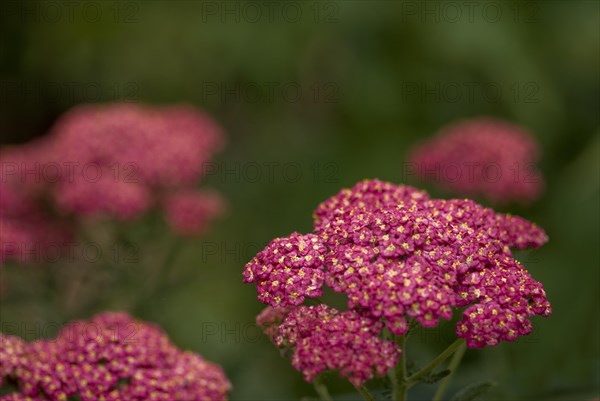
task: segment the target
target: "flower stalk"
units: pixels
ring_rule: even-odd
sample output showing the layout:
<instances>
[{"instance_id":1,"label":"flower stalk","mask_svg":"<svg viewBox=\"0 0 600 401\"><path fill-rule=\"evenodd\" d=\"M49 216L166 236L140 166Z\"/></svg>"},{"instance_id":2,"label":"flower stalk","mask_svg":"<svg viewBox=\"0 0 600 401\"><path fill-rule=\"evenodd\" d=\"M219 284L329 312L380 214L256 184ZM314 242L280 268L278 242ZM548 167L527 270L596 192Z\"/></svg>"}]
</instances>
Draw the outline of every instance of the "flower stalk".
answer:
<instances>
[{"instance_id":1,"label":"flower stalk","mask_svg":"<svg viewBox=\"0 0 600 401\"><path fill-rule=\"evenodd\" d=\"M393 398L394 401L402 401L406 400L407 391L406 380L406 342L407 336L400 336L398 340L398 344L402 352L398 359L398 361L395 370L395 378Z\"/></svg>"},{"instance_id":2,"label":"flower stalk","mask_svg":"<svg viewBox=\"0 0 600 401\"><path fill-rule=\"evenodd\" d=\"M131 308L134 312L141 313L143 308L146 303L155 293L157 287L161 285L164 286L168 286L169 278L169 274L174 263L180 252L183 247L184 243L182 239L178 237L174 237L161 263L156 266L153 281L145 286L138 297L134 302Z\"/></svg>"},{"instance_id":3,"label":"flower stalk","mask_svg":"<svg viewBox=\"0 0 600 401\"><path fill-rule=\"evenodd\" d=\"M375 401L375 398L364 385L362 386L358 386L356 387L357 391L361 394L366 401Z\"/></svg>"},{"instance_id":4,"label":"flower stalk","mask_svg":"<svg viewBox=\"0 0 600 401\"><path fill-rule=\"evenodd\" d=\"M449 357L462 346L465 344L465 340L461 338L458 338L440 354L419 371L407 378L406 383L409 388L415 385L425 377L429 375L432 371Z\"/></svg>"},{"instance_id":5,"label":"flower stalk","mask_svg":"<svg viewBox=\"0 0 600 401\"><path fill-rule=\"evenodd\" d=\"M449 384L465 353L467 348L464 342L456 351L453 356L451 360L448 368L450 371L449 375L443 379L435 393L432 401L441 401L445 393L446 389Z\"/></svg>"},{"instance_id":6,"label":"flower stalk","mask_svg":"<svg viewBox=\"0 0 600 401\"><path fill-rule=\"evenodd\" d=\"M313 380L313 385L316 392L321 400L322 401L333 401L333 400L326 386L320 379L321 378L315 378L314 382Z\"/></svg>"}]
</instances>

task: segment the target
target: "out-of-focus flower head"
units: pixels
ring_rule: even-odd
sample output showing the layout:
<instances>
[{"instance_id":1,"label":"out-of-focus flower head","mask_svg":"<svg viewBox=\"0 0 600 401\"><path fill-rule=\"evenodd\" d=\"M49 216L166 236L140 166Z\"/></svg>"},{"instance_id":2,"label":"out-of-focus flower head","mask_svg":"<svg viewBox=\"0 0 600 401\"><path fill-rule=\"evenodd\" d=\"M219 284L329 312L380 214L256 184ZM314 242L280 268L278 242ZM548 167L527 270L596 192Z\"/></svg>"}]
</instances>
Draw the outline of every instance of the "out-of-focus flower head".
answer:
<instances>
[{"instance_id":1,"label":"out-of-focus flower head","mask_svg":"<svg viewBox=\"0 0 600 401\"><path fill-rule=\"evenodd\" d=\"M72 180L62 182L54 188L54 198L59 209L75 215L84 217L102 215L112 216L122 220L129 220L139 216L152 206L153 200L149 188L138 183L129 183L114 179L108 168L98 169L99 175L91 180L81 175L74 176Z\"/></svg>"},{"instance_id":2,"label":"out-of-focus flower head","mask_svg":"<svg viewBox=\"0 0 600 401\"><path fill-rule=\"evenodd\" d=\"M394 342L382 339L378 335L384 324L369 316L353 310L342 312L322 304L315 306L303 306L293 307L288 310L279 310L267 309L262 315L281 320L272 338L278 347L293 349L292 365L303 374L306 381L313 381L315 377L326 371L336 370L357 387L376 375L382 376L394 366L400 353ZM273 333L268 329L267 334Z\"/></svg>"},{"instance_id":3,"label":"out-of-focus flower head","mask_svg":"<svg viewBox=\"0 0 600 401\"><path fill-rule=\"evenodd\" d=\"M495 203L506 203L510 202L529 203L538 198L544 188L544 180L537 168L537 163L540 156L540 148L534 137L523 128L505 121L489 118L477 118L454 123L441 130L436 136L414 148L409 155L409 160L421 180L429 180L462 196L482 196Z\"/></svg>"},{"instance_id":4,"label":"out-of-focus flower head","mask_svg":"<svg viewBox=\"0 0 600 401\"><path fill-rule=\"evenodd\" d=\"M167 195L163 207L166 221L174 231L182 235L193 235L202 234L207 228L213 218L223 213L224 207L224 202L220 195L215 192L189 190L187 191L181 191Z\"/></svg>"},{"instance_id":5,"label":"out-of-focus flower head","mask_svg":"<svg viewBox=\"0 0 600 401\"><path fill-rule=\"evenodd\" d=\"M209 118L199 111L187 106L156 107L127 104L111 105L87 105L74 108L61 117L45 137L27 144L1 149L2 176L0 182L0 222L2 229L0 240L0 263L8 259L27 263L37 248L68 243L78 220L100 216L122 220L134 219L154 207L163 207L166 221L175 232L184 235L199 234L206 230L211 220L222 212L223 202L217 193L197 190L196 185L201 179L207 164L224 143L223 135L219 127Z\"/></svg>"},{"instance_id":6,"label":"out-of-focus flower head","mask_svg":"<svg viewBox=\"0 0 600 401\"><path fill-rule=\"evenodd\" d=\"M27 344L22 361L9 371L9 376L18 383L20 394L50 401L62 401L76 396L83 401L102 400L122 401L173 400L189 401L209 399L214 400L225 400L231 386L220 367L206 361L196 354L179 350L171 343L166 335L156 326L137 321L124 313L102 313L88 321L76 321L64 327L57 338L52 340L42 340Z\"/></svg>"},{"instance_id":7,"label":"out-of-focus flower head","mask_svg":"<svg viewBox=\"0 0 600 401\"><path fill-rule=\"evenodd\" d=\"M75 178L65 176L56 188L56 195L61 207L72 212L87 214L105 213L123 218L135 217L152 206L156 189L190 188L201 179L206 163L210 161L214 153L221 148L224 139L221 131L211 119L193 108L185 106L155 107L127 104L93 106L89 105L77 107L61 117L50 132L51 147L57 163L74 163Z\"/></svg>"},{"instance_id":8,"label":"out-of-focus flower head","mask_svg":"<svg viewBox=\"0 0 600 401\"><path fill-rule=\"evenodd\" d=\"M54 136L56 150L62 154L59 160L102 163L114 168L113 163L118 163L121 169L131 164L130 178L154 184L169 186L194 183L198 180L203 172L204 163L210 161L215 151L219 150L224 142L221 131L211 119L197 110L187 106L154 107L129 104L115 105L87 105L76 107L60 118L49 134Z\"/></svg>"},{"instance_id":9,"label":"out-of-focus flower head","mask_svg":"<svg viewBox=\"0 0 600 401\"><path fill-rule=\"evenodd\" d=\"M439 319L450 319L454 308L467 307L462 320L457 326L457 335L466 339L469 347L494 346L501 340L512 340L531 331L530 317L536 315L549 316L551 309L542 286L512 256L511 248L539 247L548 240L545 232L534 224L515 216L499 214L470 200L448 200L430 199L427 194L414 188L369 179L350 189L346 189L321 204L315 211L314 234L310 234L315 249L325 249L321 270L324 277L322 282L337 292L348 295L348 307L384 322L390 331L403 336L408 328L408 320L413 319L425 327L437 326ZM281 249L272 243L247 264L244 274L245 282L256 282L260 300L274 307L286 306L271 296L273 286L267 283L283 274L293 283L297 272L288 268L287 258L281 259ZM294 232L286 241L292 241L301 235ZM310 297L321 294L321 289L313 291L316 295L304 295ZM275 241L285 244L286 238ZM279 299L289 299L284 294Z\"/></svg>"},{"instance_id":10,"label":"out-of-focus flower head","mask_svg":"<svg viewBox=\"0 0 600 401\"><path fill-rule=\"evenodd\" d=\"M48 184L42 179L41 171L44 159L47 155L43 151L43 142L35 141L30 144L5 148L0 151L1 174L0 179L0 266L7 260L13 260L22 263L32 261L40 250L49 247L63 248L70 240L73 234L67 224L61 224L60 219L52 215L41 198Z\"/></svg>"}]
</instances>

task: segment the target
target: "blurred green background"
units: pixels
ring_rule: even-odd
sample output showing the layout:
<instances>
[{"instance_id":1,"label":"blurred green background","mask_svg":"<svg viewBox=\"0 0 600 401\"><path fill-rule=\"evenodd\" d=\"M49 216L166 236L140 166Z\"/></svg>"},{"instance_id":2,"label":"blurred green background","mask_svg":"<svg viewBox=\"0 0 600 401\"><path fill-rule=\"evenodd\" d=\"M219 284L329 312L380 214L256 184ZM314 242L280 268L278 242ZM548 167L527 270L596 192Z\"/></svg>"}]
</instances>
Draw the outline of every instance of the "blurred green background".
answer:
<instances>
[{"instance_id":1,"label":"blurred green background","mask_svg":"<svg viewBox=\"0 0 600 401\"><path fill-rule=\"evenodd\" d=\"M543 198L530 207L504 207L533 220L549 232L550 242L537 251L520 253L524 265L545 287L554 310L550 319L534 318L534 333L516 343L506 343L491 349L469 351L449 393L471 381L492 380L498 383L486 398L502 400L573 400L598 398L600 383L599 255L600 141L599 129L600 91L600 3L596 1L485 2L351 1L336 2L83 1L75 5L64 2L2 2L0 143L20 143L44 134L58 116L77 103L123 101L159 104L189 102L207 110L225 129L229 144L217 159L204 183L222 192L229 202L229 212L207 236L187 243L176 261L196 274L176 291L149 299L137 316L161 324L178 346L191 349L222 365L233 384L232 400L285 400L314 396L314 391L253 325L255 315L261 310L254 287L241 283L243 265L273 237L311 230L311 211L328 196L367 177L426 186L401 173L408 147L455 119L488 114L524 125L538 138L544 150L541 166L548 183ZM417 336L408 352L421 364L449 342L453 327L448 324L436 332ZM46 317L2 307L2 321L43 321ZM328 380L337 393L349 393L351 388L332 374ZM431 390L424 387L413 396L426 398ZM139 264L139 286L148 278ZM142 256L148 248L139 243Z\"/></svg>"}]
</instances>

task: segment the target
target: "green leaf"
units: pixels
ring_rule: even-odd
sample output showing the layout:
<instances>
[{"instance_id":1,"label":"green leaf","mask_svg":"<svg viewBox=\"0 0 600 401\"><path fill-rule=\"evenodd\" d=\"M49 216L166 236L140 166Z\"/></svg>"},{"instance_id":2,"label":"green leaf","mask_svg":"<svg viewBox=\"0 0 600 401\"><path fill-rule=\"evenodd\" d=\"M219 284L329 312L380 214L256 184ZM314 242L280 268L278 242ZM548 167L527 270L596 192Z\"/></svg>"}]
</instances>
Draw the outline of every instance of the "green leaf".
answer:
<instances>
[{"instance_id":1,"label":"green leaf","mask_svg":"<svg viewBox=\"0 0 600 401\"><path fill-rule=\"evenodd\" d=\"M486 382L478 383L470 385L466 387L454 395L451 399L451 401L470 401L475 399L486 392L492 387L496 385L496 383L488 381Z\"/></svg>"},{"instance_id":2,"label":"green leaf","mask_svg":"<svg viewBox=\"0 0 600 401\"><path fill-rule=\"evenodd\" d=\"M421 381L428 384L433 384L437 382L447 376L451 373L451 369L446 369L437 373L433 373L428 376L424 377Z\"/></svg>"}]
</instances>

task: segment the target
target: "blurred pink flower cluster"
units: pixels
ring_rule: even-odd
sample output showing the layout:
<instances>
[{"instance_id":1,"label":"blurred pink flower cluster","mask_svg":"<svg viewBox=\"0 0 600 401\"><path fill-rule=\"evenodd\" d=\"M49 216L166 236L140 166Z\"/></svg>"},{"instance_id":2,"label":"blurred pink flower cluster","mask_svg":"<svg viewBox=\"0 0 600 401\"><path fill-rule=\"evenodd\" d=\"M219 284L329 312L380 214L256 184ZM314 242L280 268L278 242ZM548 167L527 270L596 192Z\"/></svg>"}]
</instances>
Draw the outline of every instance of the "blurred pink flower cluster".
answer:
<instances>
[{"instance_id":1,"label":"blurred pink flower cluster","mask_svg":"<svg viewBox=\"0 0 600 401\"><path fill-rule=\"evenodd\" d=\"M70 240L72 235L71 231L59 216L54 215L43 201L44 185L37 177L31 176L29 181L21 180L20 174L17 174L17 167L39 160L38 147L37 143L8 149L1 149L0 154L0 160L2 171L2 177L0 177L0 266L5 259L12 258L26 263L33 257L31 252L21 252L20 247L24 244L32 248L39 244L63 243ZM13 171L9 170L8 166L14 167Z\"/></svg>"},{"instance_id":2,"label":"blurred pink flower cluster","mask_svg":"<svg viewBox=\"0 0 600 401\"><path fill-rule=\"evenodd\" d=\"M441 319L450 319L454 308L467 307L457 327L457 335L466 339L468 347L494 346L501 340L511 341L531 331L530 317L537 315L547 316L552 312L542 286L512 256L511 248L539 247L548 240L545 232L534 224L519 217L497 213L470 200L450 200L430 199L427 193L408 186L397 185L376 180L366 180L349 189L345 189L319 205L314 214L314 233L305 235L294 233L288 237L275 239L245 266L243 281L256 284L259 299L274 308L277 312L266 312L258 319L264 324L272 315L282 322L279 330L304 324L295 312L305 297L321 297L324 285L347 295L349 311L335 314L337 320L347 320L346 314L354 314L351 320L361 319L361 324L357 326L348 321L348 333L367 332L362 324L374 329L369 335L377 335L385 325L392 333L401 336L407 332L409 318L426 327L435 327ZM309 355L325 355L327 346L338 356L339 351L330 340L333 336L328 335L316 342L311 338L326 332L331 318L327 313L314 328L295 330L303 340L286 341L288 345L296 346L294 365L310 378L326 364L329 369L338 362L327 363ZM384 343L373 341L369 345L378 348L380 354L390 356ZM282 334L270 332L278 345L283 345ZM353 378L359 383L369 375L361 374ZM310 348L300 353L297 344Z\"/></svg>"},{"instance_id":3,"label":"blurred pink flower cluster","mask_svg":"<svg viewBox=\"0 0 600 401\"><path fill-rule=\"evenodd\" d=\"M224 138L220 129L209 117L188 106L158 107L120 104L116 105L84 105L71 110L58 120L47 136L27 144L2 149L0 156L2 167L0 206L0 221L2 232L0 261L7 258L24 259L4 244L19 244L38 245L68 237L72 221L83 218L102 216L122 220L134 219L154 208L162 209L167 222L174 231L183 235L201 234L213 218L222 212L223 202L217 193L198 190L197 185L214 153L222 147Z\"/></svg>"},{"instance_id":4,"label":"blurred pink flower cluster","mask_svg":"<svg viewBox=\"0 0 600 401\"><path fill-rule=\"evenodd\" d=\"M226 400L231 386L220 367L205 360L195 353L177 349L159 327L131 319L126 313L102 313L87 321L76 321L63 327L55 339L27 343L16 337L0 335L0 380L9 380L17 385L18 392L0 397L2 401L30 400L61 401L76 397L83 401L137 401L160 400L167 401Z\"/></svg>"},{"instance_id":5,"label":"blurred pink flower cluster","mask_svg":"<svg viewBox=\"0 0 600 401\"><path fill-rule=\"evenodd\" d=\"M523 128L504 121L490 118L477 118L454 123L444 128L433 138L415 147L409 155L409 166L413 167L421 181L429 181L463 196L482 196L495 203L507 203L512 202L529 203L539 198L544 186L544 179L536 166L541 152L538 144L533 136Z\"/></svg>"}]
</instances>

